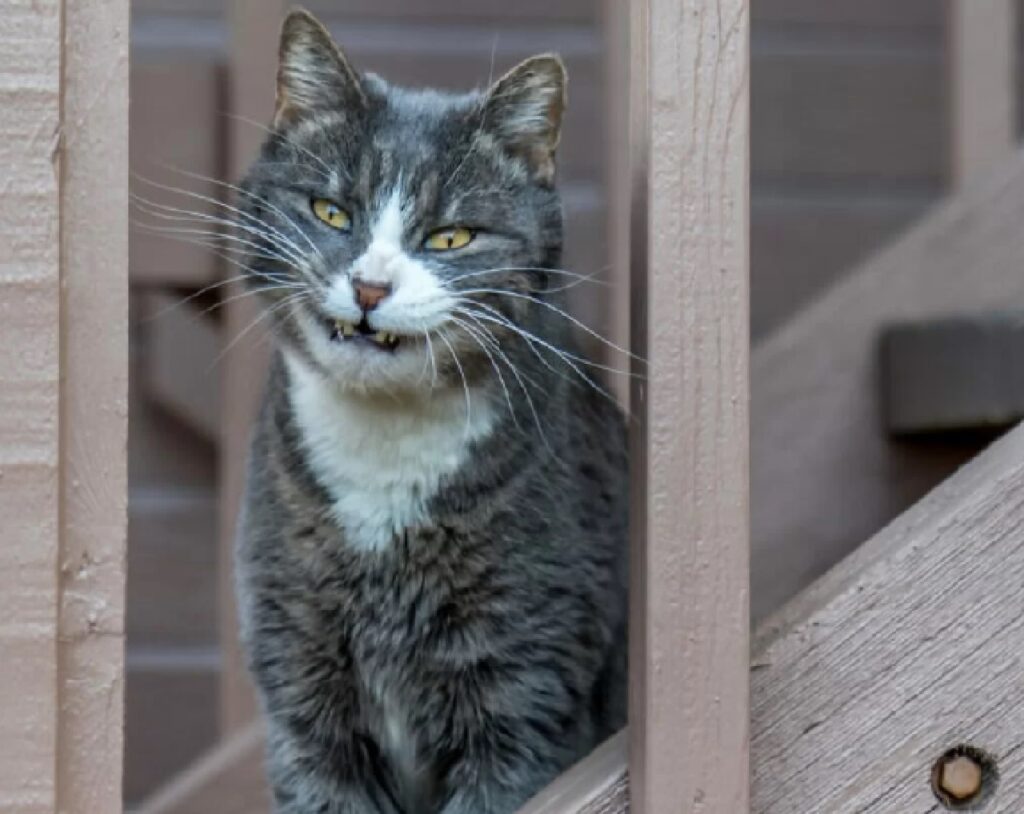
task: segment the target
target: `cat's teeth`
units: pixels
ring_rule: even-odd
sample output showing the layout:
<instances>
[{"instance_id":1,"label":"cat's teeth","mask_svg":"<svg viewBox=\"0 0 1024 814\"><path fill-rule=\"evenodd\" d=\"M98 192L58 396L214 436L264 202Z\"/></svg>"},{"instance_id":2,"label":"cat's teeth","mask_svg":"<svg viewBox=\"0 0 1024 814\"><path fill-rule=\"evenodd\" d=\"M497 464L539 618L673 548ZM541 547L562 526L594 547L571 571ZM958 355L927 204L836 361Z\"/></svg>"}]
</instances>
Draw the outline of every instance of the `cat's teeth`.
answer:
<instances>
[{"instance_id":1,"label":"cat's teeth","mask_svg":"<svg viewBox=\"0 0 1024 814\"><path fill-rule=\"evenodd\" d=\"M373 339L376 342L380 344L387 344L390 340L391 335L383 331L379 331L374 334Z\"/></svg>"},{"instance_id":2,"label":"cat's teeth","mask_svg":"<svg viewBox=\"0 0 1024 814\"><path fill-rule=\"evenodd\" d=\"M355 335L356 329L352 323L339 320L334 324L338 333L346 337L351 337Z\"/></svg>"}]
</instances>

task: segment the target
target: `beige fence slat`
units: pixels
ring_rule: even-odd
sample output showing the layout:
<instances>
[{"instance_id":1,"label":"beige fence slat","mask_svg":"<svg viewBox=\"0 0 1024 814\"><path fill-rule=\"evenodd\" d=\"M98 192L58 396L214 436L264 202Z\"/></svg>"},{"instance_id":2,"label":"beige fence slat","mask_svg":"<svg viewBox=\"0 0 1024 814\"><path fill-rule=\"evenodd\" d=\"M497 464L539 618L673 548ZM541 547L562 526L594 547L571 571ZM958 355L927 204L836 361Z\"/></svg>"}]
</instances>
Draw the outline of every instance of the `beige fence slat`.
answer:
<instances>
[{"instance_id":1,"label":"beige fence slat","mask_svg":"<svg viewBox=\"0 0 1024 814\"><path fill-rule=\"evenodd\" d=\"M985 812L1012 814L1024 810L1024 716L1021 656L1024 649L1024 543L1021 533L1024 514L1024 429L1015 430L887 527L763 626L755 639L752 684L753 809L760 814L819 812L879 814L942 811L929 785L932 764L948 749L967 742L988 751L995 759L1003 779Z\"/></svg>"},{"instance_id":2,"label":"beige fence slat","mask_svg":"<svg viewBox=\"0 0 1024 814\"><path fill-rule=\"evenodd\" d=\"M8 814L51 814L56 810L57 686L56 639L57 634L60 476L59 465L60 293L59 219L61 54L61 3L57 0L4 0L0 5L0 108L3 112L0 134L0 381L0 514L3 528L0 561L0 713L0 810Z\"/></svg>"},{"instance_id":3,"label":"beige fence slat","mask_svg":"<svg viewBox=\"0 0 1024 814\"><path fill-rule=\"evenodd\" d=\"M990 171L1011 154L1016 142L1017 124L1016 111L1017 29L1016 24L1017 0L948 0L951 140L951 175L955 187L959 188Z\"/></svg>"},{"instance_id":4,"label":"beige fence slat","mask_svg":"<svg viewBox=\"0 0 1024 814\"><path fill-rule=\"evenodd\" d=\"M128 0L91 0L64 3L64 104L61 234L63 300L62 327L61 481L62 495L60 573L58 811L69 814L115 814L121 810L124 670L124 588L126 555L128 310L128 104L130 15Z\"/></svg>"},{"instance_id":5,"label":"beige fence slat","mask_svg":"<svg viewBox=\"0 0 1024 814\"><path fill-rule=\"evenodd\" d=\"M647 0L631 3L634 124L634 291L640 301L633 317L634 348L647 355L647 381L633 383L632 406L646 418L646 432L636 432L632 449L634 480L647 494L636 502L631 631L630 790L632 810L641 814L699 810L708 814L741 814L748 810L748 395L749 7L747 0Z\"/></svg>"},{"instance_id":6,"label":"beige fence slat","mask_svg":"<svg viewBox=\"0 0 1024 814\"><path fill-rule=\"evenodd\" d=\"M225 308L224 343L230 346L221 362L221 405L222 427L221 446L220 581L221 643L223 653L221 691L221 722L225 732L233 732L256 716L256 702L239 644L233 585L233 552L237 514L244 482L252 420L255 416L267 362L266 329L247 329L262 314L251 297L233 300ZM233 114L268 126L273 112L278 38L281 22L289 4L283 0L269 0L261 4L260 14L253 14L250 0L231 0L228 11L232 34L229 66L230 108ZM258 125L232 118L229 133L229 170L233 184L241 178L266 134ZM225 296L229 298L240 293L233 285Z\"/></svg>"}]
</instances>

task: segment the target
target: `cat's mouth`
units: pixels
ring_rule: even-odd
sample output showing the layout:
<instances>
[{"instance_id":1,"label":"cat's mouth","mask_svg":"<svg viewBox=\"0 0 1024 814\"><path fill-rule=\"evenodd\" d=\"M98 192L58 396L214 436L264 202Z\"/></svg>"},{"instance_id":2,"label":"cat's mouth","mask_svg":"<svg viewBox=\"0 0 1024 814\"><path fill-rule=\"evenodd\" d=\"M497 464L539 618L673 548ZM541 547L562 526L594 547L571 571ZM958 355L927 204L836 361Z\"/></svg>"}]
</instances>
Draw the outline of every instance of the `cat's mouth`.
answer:
<instances>
[{"instance_id":1,"label":"cat's mouth","mask_svg":"<svg viewBox=\"0 0 1024 814\"><path fill-rule=\"evenodd\" d=\"M331 340L339 342L357 342L364 343L381 350L394 352L401 342L401 338L391 332L374 330L369 324L364 316L360 322L356 323L339 320L328 320L328 326Z\"/></svg>"}]
</instances>

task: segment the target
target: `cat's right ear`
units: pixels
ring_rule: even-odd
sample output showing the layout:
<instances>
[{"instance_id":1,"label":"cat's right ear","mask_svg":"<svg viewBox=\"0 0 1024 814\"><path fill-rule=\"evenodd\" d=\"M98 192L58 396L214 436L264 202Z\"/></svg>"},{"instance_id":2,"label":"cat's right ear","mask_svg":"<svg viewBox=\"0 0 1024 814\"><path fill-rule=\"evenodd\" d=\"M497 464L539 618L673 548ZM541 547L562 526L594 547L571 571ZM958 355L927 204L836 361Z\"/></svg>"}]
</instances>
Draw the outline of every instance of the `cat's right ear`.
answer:
<instances>
[{"instance_id":1,"label":"cat's right ear","mask_svg":"<svg viewBox=\"0 0 1024 814\"><path fill-rule=\"evenodd\" d=\"M309 12L299 9L290 13L285 20L281 32L277 81L277 98L274 121L275 127L321 112L342 112L355 106L366 106L366 97L359 78L325 27Z\"/></svg>"}]
</instances>

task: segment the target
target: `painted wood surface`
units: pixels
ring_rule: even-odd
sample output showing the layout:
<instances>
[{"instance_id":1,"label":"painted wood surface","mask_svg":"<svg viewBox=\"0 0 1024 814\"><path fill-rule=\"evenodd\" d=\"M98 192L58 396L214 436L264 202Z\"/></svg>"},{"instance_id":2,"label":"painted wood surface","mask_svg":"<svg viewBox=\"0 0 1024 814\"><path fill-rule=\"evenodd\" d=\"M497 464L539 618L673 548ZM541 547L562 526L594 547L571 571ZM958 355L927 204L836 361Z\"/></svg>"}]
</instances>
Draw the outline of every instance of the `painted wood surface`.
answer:
<instances>
[{"instance_id":1,"label":"painted wood surface","mask_svg":"<svg viewBox=\"0 0 1024 814\"><path fill-rule=\"evenodd\" d=\"M62 140L61 239L62 293L61 493L60 616L58 645L59 693L58 811L79 814L115 814L121 810L125 631L124 608L126 555L128 316L128 164L129 0L92 0L63 3L64 82Z\"/></svg>"},{"instance_id":2,"label":"painted wood surface","mask_svg":"<svg viewBox=\"0 0 1024 814\"><path fill-rule=\"evenodd\" d=\"M5 44L0 64L0 178L0 316L0 515L4 516L0 566L0 695L5 701L0 707L0 811L16 814L54 814L57 803L58 683L57 658L60 524L60 326L61 12L60 0L4 0L0 5L0 40Z\"/></svg>"},{"instance_id":3,"label":"painted wood surface","mask_svg":"<svg viewBox=\"0 0 1024 814\"><path fill-rule=\"evenodd\" d=\"M752 721L753 810L763 814L790 814L794 812L941 812L929 784L931 766L948 748L968 742L994 755L1003 778L985 812L1012 814L1024 810L1024 664L1024 535L1024 430L1018 428L867 543L762 627L753 644Z\"/></svg>"},{"instance_id":4,"label":"painted wood surface","mask_svg":"<svg viewBox=\"0 0 1024 814\"><path fill-rule=\"evenodd\" d=\"M0 694L7 700L0 710L0 810L14 814L116 814L121 808L127 331L127 130L128 2L120 0L70 5L51 0L0 2L0 38L6 45L0 64L0 104L5 112L0 151L4 194L0 198L0 451L0 509L5 519L0 561Z\"/></svg>"},{"instance_id":5,"label":"painted wood surface","mask_svg":"<svg viewBox=\"0 0 1024 814\"><path fill-rule=\"evenodd\" d=\"M634 277L633 348L646 357L646 380L634 382L631 404L646 421L633 435L630 455L635 491L630 633L630 793L632 810L641 814L665 814L693 808L709 814L740 814L747 811L748 735L748 399L749 7L746 0L648 0L632 4L631 62L632 68Z\"/></svg>"},{"instance_id":6,"label":"painted wood surface","mask_svg":"<svg viewBox=\"0 0 1024 814\"><path fill-rule=\"evenodd\" d=\"M1018 139L1016 99L1017 83L1017 0L949 0L949 82L951 142L950 171L954 186L960 188L985 176L1011 155Z\"/></svg>"}]
</instances>

